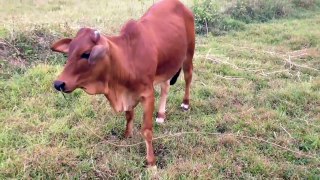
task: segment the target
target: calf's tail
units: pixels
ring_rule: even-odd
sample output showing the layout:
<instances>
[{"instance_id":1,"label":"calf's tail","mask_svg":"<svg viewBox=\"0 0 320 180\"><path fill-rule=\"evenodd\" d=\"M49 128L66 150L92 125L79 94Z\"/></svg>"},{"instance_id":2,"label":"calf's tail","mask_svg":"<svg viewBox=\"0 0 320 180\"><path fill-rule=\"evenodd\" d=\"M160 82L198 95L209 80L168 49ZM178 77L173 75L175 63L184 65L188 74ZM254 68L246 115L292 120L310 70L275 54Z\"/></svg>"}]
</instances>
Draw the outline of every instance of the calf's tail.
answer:
<instances>
[{"instance_id":1,"label":"calf's tail","mask_svg":"<svg viewBox=\"0 0 320 180\"><path fill-rule=\"evenodd\" d=\"M170 85L174 85L176 82L180 74L181 70L181 67L176 74L172 77L170 81Z\"/></svg>"}]
</instances>

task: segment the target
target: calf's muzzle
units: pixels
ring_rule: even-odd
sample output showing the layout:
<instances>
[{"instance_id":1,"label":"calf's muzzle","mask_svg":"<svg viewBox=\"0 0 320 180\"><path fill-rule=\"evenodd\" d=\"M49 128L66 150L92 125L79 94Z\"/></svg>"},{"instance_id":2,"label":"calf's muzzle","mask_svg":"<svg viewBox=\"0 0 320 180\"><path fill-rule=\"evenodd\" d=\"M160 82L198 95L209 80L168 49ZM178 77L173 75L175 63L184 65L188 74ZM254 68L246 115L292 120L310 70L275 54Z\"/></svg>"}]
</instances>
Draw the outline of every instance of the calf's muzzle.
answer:
<instances>
[{"instance_id":1,"label":"calf's muzzle","mask_svg":"<svg viewBox=\"0 0 320 180\"><path fill-rule=\"evenodd\" d=\"M57 91L61 91L64 92L65 90L65 82L61 81L54 81L53 85L54 83L54 87Z\"/></svg>"}]
</instances>

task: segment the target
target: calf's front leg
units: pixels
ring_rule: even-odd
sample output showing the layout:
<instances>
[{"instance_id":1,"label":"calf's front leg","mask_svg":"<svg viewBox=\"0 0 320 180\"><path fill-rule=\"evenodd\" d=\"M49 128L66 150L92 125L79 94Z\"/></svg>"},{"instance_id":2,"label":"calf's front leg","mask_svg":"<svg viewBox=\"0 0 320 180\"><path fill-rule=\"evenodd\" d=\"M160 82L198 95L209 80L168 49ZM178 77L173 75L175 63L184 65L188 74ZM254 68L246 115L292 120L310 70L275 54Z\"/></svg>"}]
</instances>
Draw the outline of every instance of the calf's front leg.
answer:
<instances>
[{"instance_id":1,"label":"calf's front leg","mask_svg":"<svg viewBox=\"0 0 320 180\"><path fill-rule=\"evenodd\" d=\"M143 109L143 123L142 127L141 132L142 135L145 140L146 146L146 154L147 152L146 158L148 167L151 167L155 165L156 159L155 161L154 151L152 143L153 135L153 120L152 120L154 108L154 91L153 89L148 92L148 95L142 97L141 102Z\"/></svg>"},{"instance_id":2,"label":"calf's front leg","mask_svg":"<svg viewBox=\"0 0 320 180\"><path fill-rule=\"evenodd\" d=\"M125 114L127 122L126 126L125 135L124 133L125 138L132 137L133 133L133 122L134 114L134 110L130 110L132 111L126 111Z\"/></svg>"}]
</instances>

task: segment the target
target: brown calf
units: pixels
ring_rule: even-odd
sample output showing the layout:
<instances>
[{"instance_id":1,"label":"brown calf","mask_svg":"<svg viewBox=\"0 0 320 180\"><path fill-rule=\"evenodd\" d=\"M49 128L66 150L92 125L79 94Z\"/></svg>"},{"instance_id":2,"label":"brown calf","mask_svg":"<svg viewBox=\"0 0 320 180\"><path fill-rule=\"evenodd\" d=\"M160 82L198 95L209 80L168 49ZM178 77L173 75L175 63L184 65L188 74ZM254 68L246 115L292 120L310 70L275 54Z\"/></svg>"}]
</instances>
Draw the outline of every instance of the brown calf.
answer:
<instances>
[{"instance_id":1,"label":"brown calf","mask_svg":"<svg viewBox=\"0 0 320 180\"><path fill-rule=\"evenodd\" d=\"M183 102L181 106L185 110L189 109L189 101L190 85L192 77L193 66L192 62L195 46L195 39L194 18L192 12L188 9L178 0L163 0L153 5L138 21L130 20L122 29L120 35L108 37L100 34L99 32L89 28L81 28L73 39L68 38L59 40L52 45L51 50L68 54L68 59L63 71L54 83L54 87L59 91L69 93L79 87L89 94L104 94L115 111L126 113L127 124L124 136L128 137L132 135L134 112L134 108L140 101L143 108L143 124L141 132L146 142L147 154L147 162L149 166L155 165L155 158L152 144L153 132L153 116L155 99L154 96L154 85L160 84L161 88L161 95L158 116L156 121L160 123L164 121L166 101L170 84L174 84L178 77L182 67L186 84Z\"/></svg>"}]
</instances>

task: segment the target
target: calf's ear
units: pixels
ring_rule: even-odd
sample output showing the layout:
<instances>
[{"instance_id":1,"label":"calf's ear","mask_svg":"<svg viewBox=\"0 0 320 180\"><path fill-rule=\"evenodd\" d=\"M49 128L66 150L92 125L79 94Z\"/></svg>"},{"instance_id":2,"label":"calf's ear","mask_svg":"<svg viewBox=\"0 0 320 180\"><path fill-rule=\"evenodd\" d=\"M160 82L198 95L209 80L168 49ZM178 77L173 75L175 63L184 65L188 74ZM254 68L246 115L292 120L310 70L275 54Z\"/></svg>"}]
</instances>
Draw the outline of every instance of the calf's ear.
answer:
<instances>
[{"instance_id":1,"label":"calf's ear","mask_svg":"<svg viewBox=\"0 0 320 180\"><path fill-rule=\"evenodd\" d=\"M61 39L55 42L51 45L51 50L56 52L67 53L68 53L69 49L70 42L73 40L69 38L64 38L66 39Z\"/></svg>"},{"instance_id":2,"label":"calf's ear","mask_svg":"<svg viewBox=\"0 0 320 180\"><path fill-rule=\"evenodd\" d=\"M108 45L97 45L93 47L90 54L89 60L88 60L90 64L94 64L99 60L105 58L108 54L109 49Z\"/></svg>"}]
</instances>

